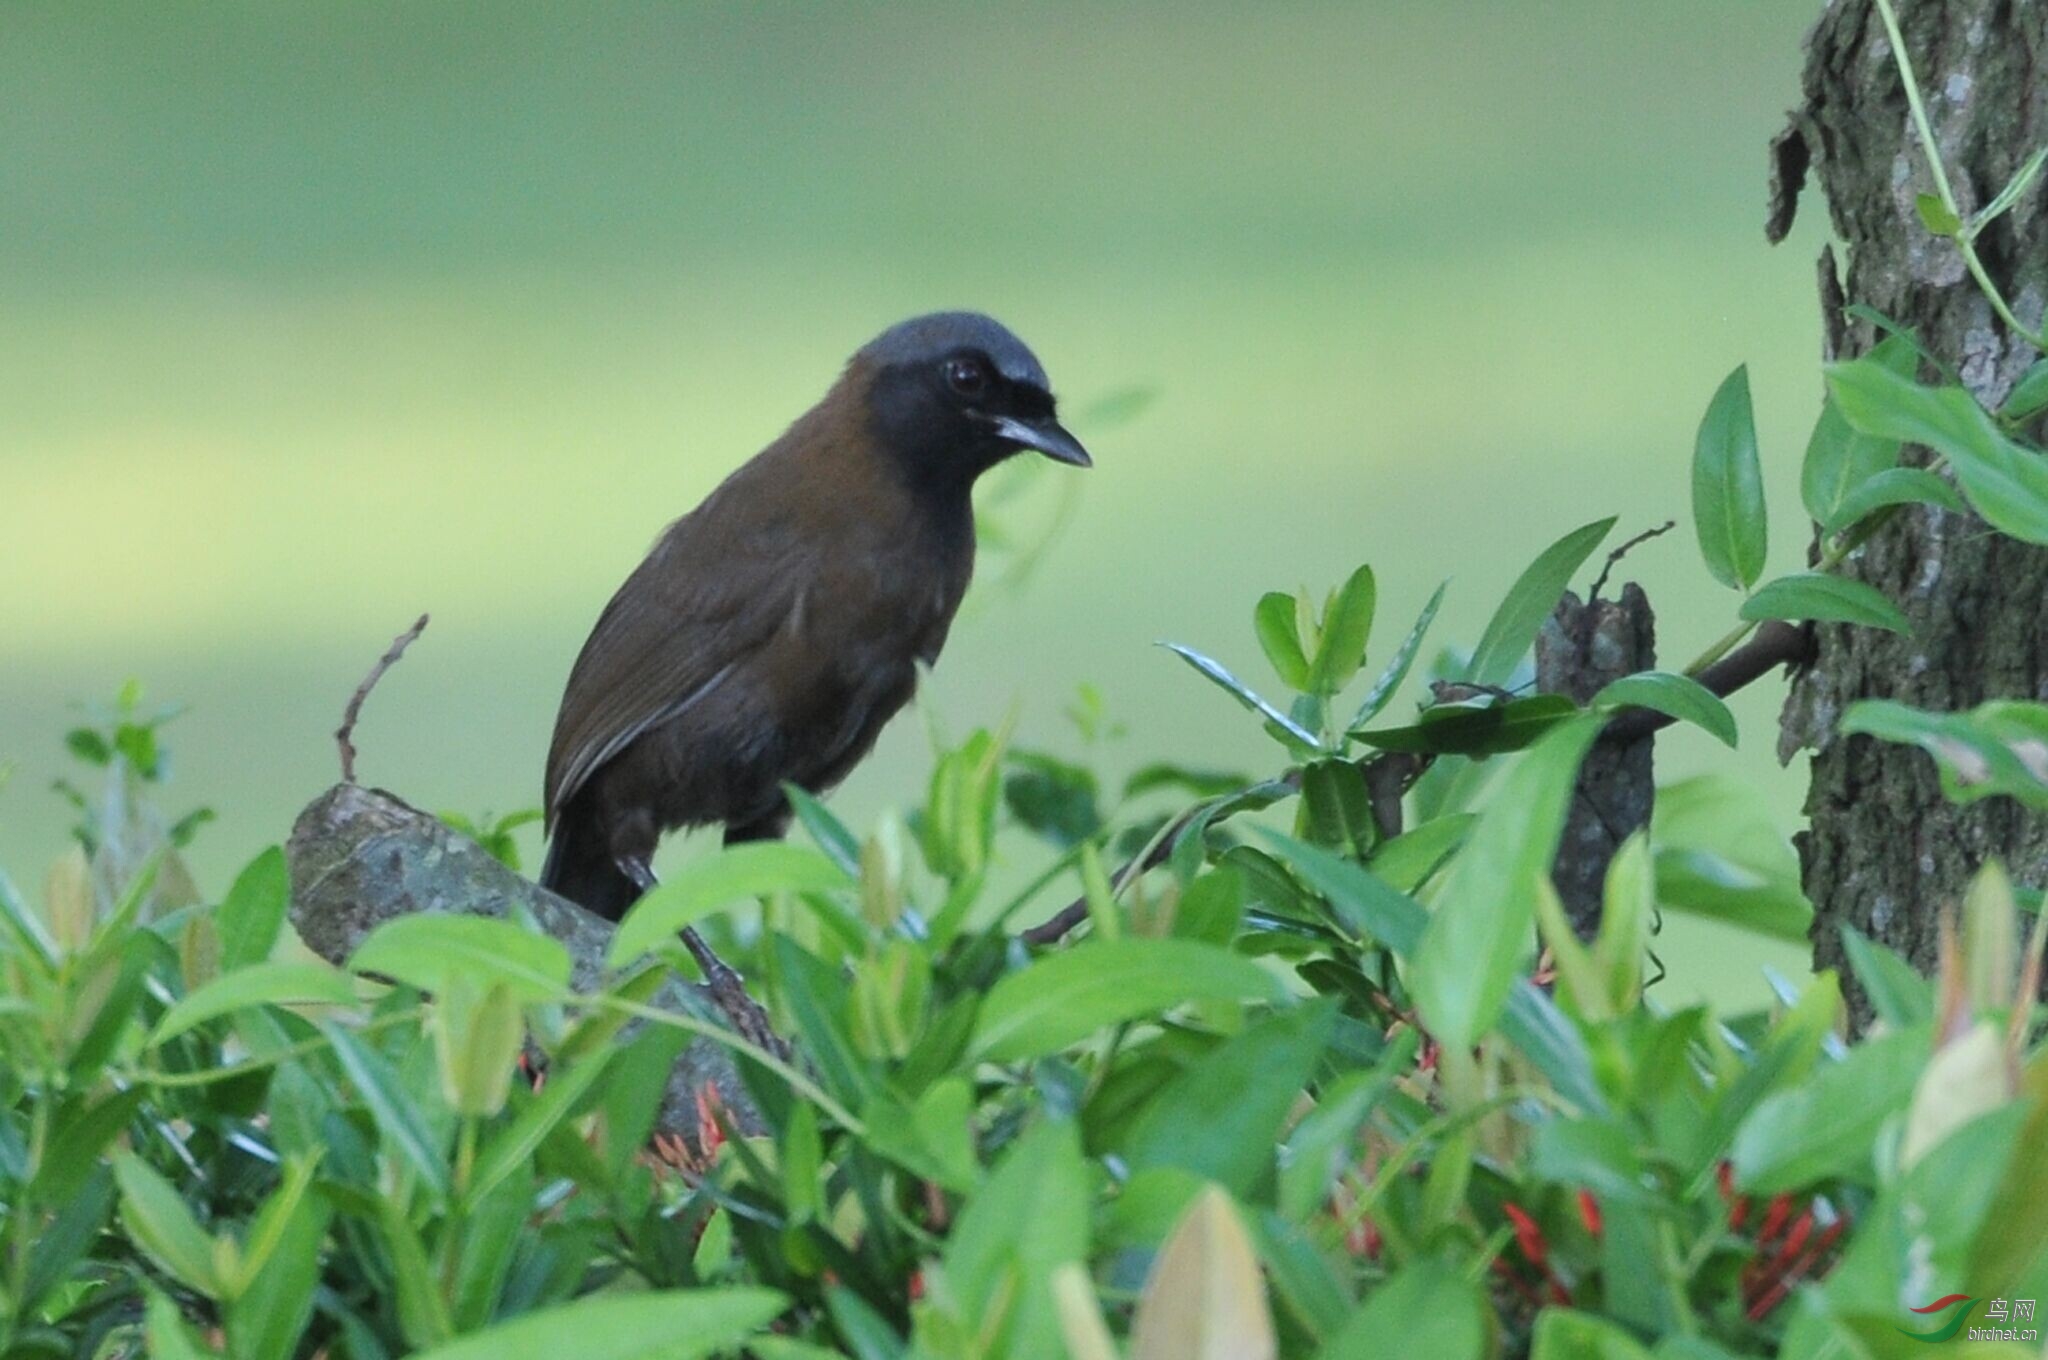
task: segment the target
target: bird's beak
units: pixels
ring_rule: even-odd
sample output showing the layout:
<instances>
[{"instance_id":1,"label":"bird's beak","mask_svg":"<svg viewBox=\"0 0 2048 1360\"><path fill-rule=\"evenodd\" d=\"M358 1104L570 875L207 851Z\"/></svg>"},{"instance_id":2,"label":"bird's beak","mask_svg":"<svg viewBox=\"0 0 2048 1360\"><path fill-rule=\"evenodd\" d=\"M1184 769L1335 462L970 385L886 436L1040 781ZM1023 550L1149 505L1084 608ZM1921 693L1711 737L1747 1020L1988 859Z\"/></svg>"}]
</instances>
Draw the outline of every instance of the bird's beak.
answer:
<instances>
[{"instance_id":1,"label":"bird's beak","mask_svg":"<svg viewBox=\"0 0 2048 1360\"><path fill-rule=\"evenodd\" d=\"M1056 461L1083 468L1092 466L1092 458L1078 440L1050 416L1028 421L1008 416L998 416L993 422L998 436L1023 448L1035 450Z\"/></svg>"}]
</instances>

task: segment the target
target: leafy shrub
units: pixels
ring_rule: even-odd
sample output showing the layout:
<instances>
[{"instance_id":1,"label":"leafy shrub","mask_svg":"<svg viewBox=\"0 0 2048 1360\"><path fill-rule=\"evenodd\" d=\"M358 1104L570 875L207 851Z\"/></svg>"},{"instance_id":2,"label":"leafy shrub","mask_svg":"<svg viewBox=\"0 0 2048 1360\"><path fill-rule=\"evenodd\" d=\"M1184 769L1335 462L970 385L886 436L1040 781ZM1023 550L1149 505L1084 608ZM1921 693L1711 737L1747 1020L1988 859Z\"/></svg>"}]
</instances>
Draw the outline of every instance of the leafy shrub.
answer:
<instances>
[{"instance_id":1,"label":"leafy shrub","mask_svg":"<svg viewBox=\"0 0 2048 1360\"><path fill-rule=\"evenodd\" d=\"M1736 741L1733 716L1697 677L1773 619L1908 629L1895 603L1835 571L1900 504L1972 509L1997 531L2048 544L2048 463L2022 430L2048 403L2043 364L1993 414L1898 331L1865 358L1835 366L1802 472L1803 505L1822 534L1813 570L1764 581L1768 539L1746 372L1731 374L1710 400L1691 463L1695 529L1707 571L1743 596L1734 627L1684 672L1629 675L1586 705L1527 690L1525 659L1542 624L1614 526L1604 519L1559 538L1509 589L1475 646L1420 667L1434 701L1401 720L1387 715L1421 663L1441 588L1389 648L1376 643L1377 581L1364 567L1326 596L1266 594L1251 621L1285 697L1280 701L1189 646L1173 649L1275 738L1277 772L1262 779L1157 763L1110 789L1094 770L982 731L939 753L923 803L863 838L799 794L806 843L736 847L695 863L637 906L618 931L602 986L575 988L564 946L517 921L433 915L385 925L340 969L307 958L288 936L285 858L265 850L217 901L192 886L176 855L205 817L159 818L163 721L134 692L66 742L104 789L65 787L81 823L36 905L0 877L0 1356L480 1356L1039 1357L1573 1357L1890 1356L1955 1335L1979 1306L2048 1295L2048 1070L2029 1044L2045 934L1991 864L1949 928L1937 981L1852 932L1846 950L1880 1023L1853 1046L1840 1039L1838 978L1825 972L1758 1014L1660 1006L1646 972L1660 911L1692 911L1790 939L1809 925L1788 854L1714 777L1664 791L1657 820L1611 859L1598 935L1575 936L1549 878L1580 762L1618 712L1649 709ZM2008 797L2048 810L2048 708L2007 702L1956 715L1861 704L1843 729L1926 748L1955 798ZM703 1020L650 1007L691 922L720 927L797 1053L786 1060ZM691 1140L652 1137L670 1065L693 1036L731 1048L763 1125L751 1133L707 1090ZM1964 250L2040 170L2041 159L1969 221L1943 198L1922 215ZM457 825L516 868L515 816ZM1062 885L1081 895L1030 947L1016 930ZM1038 871L1020 892L997 890L998 840ZM1074 710L1085 736L1109 729L1097 696ZM758 899L759 927L739 930L730 909Z\"/></svg>"}]
</instances>

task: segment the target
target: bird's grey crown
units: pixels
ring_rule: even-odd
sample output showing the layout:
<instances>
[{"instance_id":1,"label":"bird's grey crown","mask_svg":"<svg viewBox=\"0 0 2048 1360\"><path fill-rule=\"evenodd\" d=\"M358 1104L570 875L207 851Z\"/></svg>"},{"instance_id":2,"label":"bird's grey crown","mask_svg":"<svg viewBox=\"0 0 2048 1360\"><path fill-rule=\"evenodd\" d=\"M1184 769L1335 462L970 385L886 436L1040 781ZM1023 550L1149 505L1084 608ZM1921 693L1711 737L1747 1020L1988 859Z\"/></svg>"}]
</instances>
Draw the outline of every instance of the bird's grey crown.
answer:
<instances>
[{"instance_id":1,"label":"bird's grey crown","mask_svg":"<svg viewBox=\"0 0 2048 1360\"><path fill-rule=\"evenodd\" d=\"M1031 350L1006 327L985 314L963 311L930 313L898 323L861 348L860 356L882 365L912 364L933 361L960 349L976 349L986 354L1004 378L1049 392L1050 386L1045 371Z\"/></svg>"}]
</instances>

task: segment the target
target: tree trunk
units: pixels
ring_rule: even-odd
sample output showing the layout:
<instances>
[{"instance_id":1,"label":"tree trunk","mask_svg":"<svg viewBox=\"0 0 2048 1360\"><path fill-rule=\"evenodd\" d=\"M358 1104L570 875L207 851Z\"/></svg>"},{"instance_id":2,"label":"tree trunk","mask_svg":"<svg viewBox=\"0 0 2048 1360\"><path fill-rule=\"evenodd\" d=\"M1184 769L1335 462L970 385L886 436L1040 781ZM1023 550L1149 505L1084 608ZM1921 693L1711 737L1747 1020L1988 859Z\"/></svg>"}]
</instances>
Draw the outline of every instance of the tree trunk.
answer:
<instances>
[{"instance_id":1,"label":"tree trunk","mask_svg":"<svg viewBox=\"0 0 2048 1360\"><path fill-rule=\"evenodd\" d=\"M2048 874L2048 828L2005 798L1961 809L1944 801L1931 760L1917 749L1835 734L1844 708L1862 697L1884 697L1932 710L1959 710L1993 697L2048 699L2048 552L1995 534L1976 516L1916 506L1897 514L1848 564L1849 572L1897 601L1913 620L1912 636L1834 625L1821 626L1816 662L1796 682L1782 719L1780 758L1811 749L1810 829L1799 838L1805 888L1815 907L1813 943L1818 968L1842 964L1842 927L1852 925L1928 970L1934 963L1936 920L1987 858L2001 857L2021 880L2038 886ZM1840 279L1832 249L1821 253L1820 280L1826 357L1854 357L1875 343L1871 325L1842 315L1844 304L1865 304L1915 331L1928 350L1954 366L1977 397L1994 409L2037 355L1998 323L1950 241L1929 235L1914 201L1933 184L1882 20L1871 0L1833 0L1808 38L1803 104L1776 143L1769 236L1783 238L1809 165L1816 173L1848 266ZM1997 193L2034 148L2048 142L2048 0L1894 0L1934 133L1965 218ZM1979 251L2022 322L2038 328L2048 276L2048 228L2039 181L1979 242ZM1868 1005L1845 975L1858 1028L1869 1019ZM1907 462L1926 462L1924 450L1907 449Z\"/></svg>"}]
</instances>

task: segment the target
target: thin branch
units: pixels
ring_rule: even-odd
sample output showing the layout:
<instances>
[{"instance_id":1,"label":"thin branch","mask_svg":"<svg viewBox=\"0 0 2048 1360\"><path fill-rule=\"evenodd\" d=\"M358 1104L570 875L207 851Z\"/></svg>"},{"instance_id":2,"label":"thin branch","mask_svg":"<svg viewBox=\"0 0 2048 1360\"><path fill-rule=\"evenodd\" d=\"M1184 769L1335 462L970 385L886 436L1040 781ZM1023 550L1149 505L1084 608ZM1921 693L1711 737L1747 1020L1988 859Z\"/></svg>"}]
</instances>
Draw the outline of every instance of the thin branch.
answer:
<instances>
[{"instance_id":1,"label":"thin branch","mask_svg":"<svg viewBox=\"0 0 2048 1360\"><path fill-rule=\"evenodd\" d=\"M1591 586L1587 601L1589 605L1598 599L1614 567L1633 549L1672 530L1676 524L1676 520L1668 519L1663 524L1644 531L1624 542L1609 553L1599 575Z\"/></svg>"},{"instance_id":2,"label":"thin branch","mask_svg":"<svg viewBox=\"0 0 2048 1360\"><path fill-rule=\"evenodd\" d=\"M1431 763L1431 757L1400 753L1382 753L1359 763L1370 792L1375 819L1383 837L1399 832L1401 798ZM1211 800L1203 800L1177 814L1139 855L1126 862L1112 878L1113 892L1121 892L1133 879L1167 861L1178 841ZM1054 944L1088 917L1086 898L1078 898L1046 920L1020 933L1020 938L1031 945ZM1303 774L1298 767L1287 770L1274 781L1298 792Z\"/></svg>"},{"instance_id":3,"label":"thin branch","mask_svg":"<svg viewBox=\"0 0 2048 1360\"><path fill-rule=\"evenodd\" d=\"M1693 673L1693 678L1718 697L1726 698L1782 665L1805 665L1813 659L1816 645L1811 628L1781 621L1769 621L1760 626L1748 642ZM1624 743L1639 740L1672 725L1675 720L1669 715L1646 709L1629 709L1622 712L1602 733L1602 741Z\"/></svg>"},{"instance_id":4,"label":"thin branch","mask_svg":"<svg viewBox=\"0 0 2048 1360\"><path fill-rule=\"evenodd\" d=\"M396 637L390 647L377 661L354 692L345 709L342 723L335 734L339 749L342 778L345 783L356 784L354 764L356 753L352 738L362 707L370 692L392 665L400 659L406 650L423 632L429 621L429 615L423 613L411 627Z\"/></svg>"}]
</instances>

